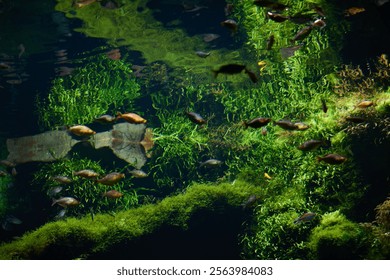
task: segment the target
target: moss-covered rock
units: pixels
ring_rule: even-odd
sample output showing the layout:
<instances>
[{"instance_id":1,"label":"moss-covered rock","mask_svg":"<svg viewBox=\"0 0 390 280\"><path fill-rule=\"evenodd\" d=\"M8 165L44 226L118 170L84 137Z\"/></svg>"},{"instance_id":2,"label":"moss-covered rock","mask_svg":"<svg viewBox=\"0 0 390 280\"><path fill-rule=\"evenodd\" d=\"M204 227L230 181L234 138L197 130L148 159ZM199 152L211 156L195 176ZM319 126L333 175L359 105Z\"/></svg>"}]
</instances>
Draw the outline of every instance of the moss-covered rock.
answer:
<instances>
[{"instance_id":1,"label":"moss-covered rock","mask_svg":"<svg viewBox=\"0 0 390 280\"><path fill-rule=\"evenodd\" d=\"M60 258L68 259L81 257L88 258L103 252L108 252L118 244L122 244L153 232L163 225L169 225L187 229L189 220L194 215L200 211L207 210L221 212L227 207L235 207L241 209L241 204L246 201L249 195L257 193L257 188L246 183L237 181L234 185L225 183L218 185L204 185L196 184L188 188L186 193L164 199L155 205L147 205L134 209L117 213L115 216L99 214L95 216L94 222L88 217L79 219L71 218L64 221L50 222L32 232L26 234L18 240L0 246L0 259L37 259Z\"/></svg>"},{"instance_id":2,"label":"moss-covered rock","mask_svg":"<svg viewBox=\"0 0 390 280\"><path fill-rule=\"evenodd\" d=\"M312 232L310 236L309 246L313 253L315 259L363 259L368 250L369 246L367 242L363 228L358 224L348 220L345 216L338 211L337 211L323 215L321 222Z\"/></svg>"}]
</instances>

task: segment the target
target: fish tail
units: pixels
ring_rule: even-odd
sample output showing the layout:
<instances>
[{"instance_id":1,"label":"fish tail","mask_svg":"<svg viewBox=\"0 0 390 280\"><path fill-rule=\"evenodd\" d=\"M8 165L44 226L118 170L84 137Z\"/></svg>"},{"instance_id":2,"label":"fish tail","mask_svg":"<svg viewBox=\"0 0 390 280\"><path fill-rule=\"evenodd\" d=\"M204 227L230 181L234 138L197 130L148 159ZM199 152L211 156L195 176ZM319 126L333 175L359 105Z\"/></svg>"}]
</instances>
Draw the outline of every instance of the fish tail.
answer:
<instances>
[{"instance_id":1,"label":"fish tail","mask_svg":"<svg viewBox=\"0 0 390 280\"><path fill-rule=\"evenodd\" d=\"M298 218L296 219L295 219L293 223L296 224L300 224L302 221Z\"/></svg>"},{"instance_id":2,"label":"fish tail","mask_svg":"<svg viewBox=\"0 0 390 280\"><path fill-rule=\"evenodd\" d=\"M248 125L246 121L243 121L242 124L245 128L248 128Z\"/></svg>"},{"instance_id":3,"label":"fish tail","mask_svg":"<svg viewBox=\"0 0 390 280\"><path fill-rule=\"evenodd\" d=\"M219 73L220 72L216 70L212 70L214 78L218 78L217 77Z\"/></svg>"},{"instance_id":4,"label":"fish tail","mask_svg":"<svg viewBox=\"0 0 390 280\"><path fill-rule=\"evenodd\" d=\"M121 118L122 115L123 114L118 111L116 114L116 119L114 120L117 120Z\"/></svg>"},{"instance_id":5,"label":"fish tail","mask_svg":"<svg viewBox=\"0 0 390 280\"><path fill-rule=\"evenodd\" d=\"M58 201L54 198L53 197L51 206L54 206L57 202Z\"/></svg>"},{"instance_id":6,"label":"fish tail","mask_svg":"<svg viewBox=\"0 0 390 280\"><path fill-rule=\"evenodd\" d=\"M318 162L322 161L324 159L322 157L318 156L317 159Z\"/></svg>"}]
</instances>

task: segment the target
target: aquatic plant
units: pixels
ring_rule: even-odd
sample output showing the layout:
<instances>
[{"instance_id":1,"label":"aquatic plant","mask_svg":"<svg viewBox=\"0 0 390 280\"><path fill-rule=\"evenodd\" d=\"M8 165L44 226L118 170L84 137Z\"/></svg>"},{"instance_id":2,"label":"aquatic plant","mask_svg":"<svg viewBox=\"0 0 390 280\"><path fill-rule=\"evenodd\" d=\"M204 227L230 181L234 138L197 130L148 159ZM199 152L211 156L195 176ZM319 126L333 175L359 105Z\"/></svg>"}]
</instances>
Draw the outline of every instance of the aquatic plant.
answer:
<instances>
[{"instance_id":1,"label":"aquatic plant","mask_svg":"<svg viewBox=\"0 0 390 280\"><path fill-rule=\"evenodd\" d=\"M108 212L112 212L129 209L138 204L138 199L137 192L131 189L131 182L125 179L118 183L112 186L106 186L98 183L92 179L88 179L73 175L73 173L80 170L86 169L94 171L102 176L106 174L110 173L102 168L98 162L83 158L79 158L76 156L71 159L65 159L49 164L44 164L34 175L33 185L39 187L41 191L47 195L48 205L53 201L61 197L72 197L78 200L80 204L74 207L67 207L67 216L82 216L90 213L93 217L97 213ZM118 199L111 199L103 196L102 194L110 190L115 190L124 194ZM56 176L65 176L73 181L69 184L62 184L52 179ZM56 187L62 187L62 189L57 195L52 189ZM51 208L58 210L61 207L56 205Z\"/></svg>"},{"instance_id":2,"label":"aquatic plant","mask_svg":"<svg viewBox=\"0 0 390 280\"><path fill-rule=\"evenodd\" d=\"M129 111L134 110L134 101L139 95L139 87L135 80L131 76L132 71L129 65L121 60L111 60L106 55L102 54L95 57L90 57L84 66L78 68L69 76L55 78L52 82L52 86L48 95L43 101L37 100L37 109L41 126L46 129L52 129L59 126L90 123L98 116L104 114L115 114L118 110Z\"/></svg>"},{"instance_id":3,"label":"aquatic plant","mask_svg":"<svg viewBox=\"0 0 390 280\"><path fill-rule=\"evenodd\" d=\"M154 205L145 205L137 208L119 212L114 216L106 214L97 214L93 222L87 217L77 219L69 218L63 221L50 222L32 232L26 234L18 240L0 246L0 259L36 259L59 258L65 259L86 258L94 259L94 257L105 252L109 252L119 246L126 248L130 242L142 236L156 232L162 227L172 226L176 228L186 229L189 225L190 219L198 214L204 215L206 209L210 215L216 212L223 213L223 209L232 208L241 210L241 204L252 194L257 194L258 187L237 180L235 184L224 183L217 185L195 184L188 188L186 192L173 197L169 197Z\"/></svg>"},{"instance_id":4,"label":"aquatic plant","mask_svg":"<svg viewBox=\"0 0 390 280\"><path fill-rule=\"evenodd\" d=\"M365 237L365 232L359 224L351 222L342 214L338 211L325 214L322 217L321 222L312 232L309 239L310 240L308 245L311 249L315 259L363 259L370 246Z\"/></svg>"}]
</instances>

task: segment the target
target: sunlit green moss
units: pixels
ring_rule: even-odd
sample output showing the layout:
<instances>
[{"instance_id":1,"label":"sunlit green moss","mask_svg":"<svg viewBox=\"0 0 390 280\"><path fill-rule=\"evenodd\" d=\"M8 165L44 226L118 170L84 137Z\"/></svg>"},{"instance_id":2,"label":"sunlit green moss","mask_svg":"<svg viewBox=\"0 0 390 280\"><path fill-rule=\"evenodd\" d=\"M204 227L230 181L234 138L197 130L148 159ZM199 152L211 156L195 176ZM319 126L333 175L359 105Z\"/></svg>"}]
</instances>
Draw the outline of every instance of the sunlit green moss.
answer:
<instances>
[{"instance_id":1,"label":"sunlit green moss","mask_svg":"<svg viewBox=\"0 0 390 280\"><path fill-rule=\"evenodd\" d=\"M48 223L35 231L27 234L18 240L0 246L0 259L40 259L55 255L60 255L64 258L93 257L94 254L103 251L109 251L112 246L119 243L132 240L143 235L152 233L163 225L172 225L185 228L191 216L204 209L221 211L221 207L239 207L247 199L250 194L257 194L257 188L246 183L238 181L234 184L206 185L196 184L187 189L186 193L167 198L155 205L148 205L135 209L119 212L115 216L98 214L92 223L89 217L79 219L71 218L61 221Z\"/></svg>"},{"instance_id":2,"label":"sunlit green moss","mask_svg":"<svg viewBox=\"0 0 390 280\"><path fill-rule=\"evenodd\" d=\"M53 80L51 89L45 101L39 101L37 107L40 122L43 127L52 129L59 126L91 123L94 119L100 115L109 113L114 115L116 111L125 110L132 110L134 101L139 95L139 86L131 76L132 71L129 65L120 60L111 60L104 55L100 55L89 60L85 66L75 69L71 76L58 77Z\"/></svg>"},{"instance_id":3,"label":"sunlit green moss","mask_svg":"<svg viewBox=\"0 0 390 280\"><path fill-rule=\"evenodd\" d=\"M367 251L369 244L365 243L365 233L361 226L348 220L347 218L338 211L337 211L323 215L321 222L312 232L310 236L309 246L314 254L314 258L319 259L359 259L363 258Z\"/></svg>"}]
</instances>

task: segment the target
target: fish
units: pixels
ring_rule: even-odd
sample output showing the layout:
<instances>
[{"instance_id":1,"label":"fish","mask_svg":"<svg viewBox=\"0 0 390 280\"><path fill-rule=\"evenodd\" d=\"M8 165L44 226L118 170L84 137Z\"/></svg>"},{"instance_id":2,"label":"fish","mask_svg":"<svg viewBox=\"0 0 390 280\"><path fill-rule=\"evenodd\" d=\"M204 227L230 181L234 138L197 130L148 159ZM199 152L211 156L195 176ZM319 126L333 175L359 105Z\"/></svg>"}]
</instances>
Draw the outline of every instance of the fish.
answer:
<instances>
[{"instance_id":1,"label":"fish","mask_svg":"<svg viewBox=\"0 0 390 280\"><path fill-rule=\"evenodd\" d=\"M219 160L215 159L210 159L200 163L199 167L205 167L210 168L220 166L223 162Z\"/></svg>"},{"instance_id":2,"label":"fish","mask_svg":"<svg viewBox=\"0 0 390 280\"><path fill-rule=\"evenodd\" d=\"M129 173L136 178L144 178L148 177L148 174L145 172L139 169L134 169L132 170L128 170Z\"/></svg>"},{"instance_id":3,"label":"fish","mask_svg":"<svg viewBox=\"0 0 390 280\"><path fill-rule=\"evenodd\" d=\"M64 218L66 213L66 209L61 209L63 210L60 210L56 216L53 218L57 220Z\"/></svg>"},{"instance_id":4,"label":"fish","mask_svg":"<svg viewBox=\"0 0 390 280\"><path fill-rule=\"evenodd\" d=\"M366 119L362 117L356 116L349 116L344 119L350 122L357 123L361 123L366 121Z\"/></svg>"},{"instance_id":5,"label":"fish","mask_svg":"<svg viewBox=\"0 0 390 280\"><path fill-rule=\"evenodd\" d=\"M229 16L233 11L234 7L234 5L230 3L228 3L224 8L225 16Z\"/></svg>"},{"instance_id":6,"label":"fish","mask_svg":"<svg viewBox=\"0 0 390 280\"><path fill-rule=\"evenodd\" d=\"M123 113L117 112L117 119L121 119L121 118L130 123L137 124L142 124L147 122L148 121L137 114L133 113Z\"/></svg>"},{"instance_id":7,"label":"fish","mask_svg":"<svg viewBox=\"0 0 390 280\"><path fill-rule=\"evenodd\" d=\"M312 220L316 215L316 213L311 212L307 212L301 215L301 216L294 220L294 224L299 224L304 222L308 222Z\"/></svg>"},{"instance_id":8,"label":"fish","mask_svg":"<svg viewBox=\"0 0 390 280\"><path fill-rule=\"evenodd\" d=\"M234 75L232 74L237 74L241 73L245 68L246 70L246 66L241 64L228 64L220 66L218 70L212 70L213 73L216 78L220 73L225 74Z\"/></svg>"},{"instance_id":9,"label":"fish","mask_svg":"<svg viewBox=\"0 0 390 280\"><path fill-rule=\"evenodd\" d=\"M344 16L346 17L353 16L357 14L361 13L365 11L365 8L361 7L351 7L344 10Z\"/></svg>"},{"instance_id":10,"label":"fish","mask_svg":"<svg viewBox=\"0 0 390 280\"><path fill-rule=\"evenodd\" d=\"M327 154L327 155L320 157L322 156L317 157L317 161L324 161L325 163L332 164L341 164L347 160L347 158L341 155L337 154Z\"/></svg>"},{"instance_id":11,"label":"fish","mask_svg":"<svg viewBox=\"0 0 390 280\"><path fill-rule=\"evenodd\" d=\"M297 128L297 130L304 131L302 130L307 130L310 126L302 122L295 122L294 124Z\"/></svg>"},{"instance_id":12,"label":"fish","mask_svg":"<svg viewBox=\"0 0 390 280\"><path fill-rule=\"evenodd\" d=\"M281 47L280 51L282 58L286 59L287 58L293 56L297 50L298 50L303 46L301 45L295 45L297 46L293 46L282 48Z\"/></svg>"},{"instance_id":13,"label":"fish","mask_svg":"<svg viewBox=\"0 0 390 280\"><path fill-rule=\"evenodd\" d=\"M288 120L281 120L277 121L274 121L273 124L276 125L277 125L282 128L286 130L297 130L298 128L298 126L294 123Z\"/></svg>"},{"instance_id":14,"label":"fish","mask_svg":"<svg viewBox=\"0 0 390 280\"><path fill-rule=\"evenodd\" d=\"M115 184L125 177L125 174L116 172L113 172L108 174L102 178L95 181L98 183L111 186Z\"/></svg>"},{"instance_id":15,"label":"fish","mask_svg":"<svg viewBox=\"0 0 390 280\"><path fill-rule=\"evenodd\" d=\"M211 53L210 52L196 51L195 54L202 58L204 58L208 57Z\"/></svg>"},{"instance_id":16,"label":"fish","mask_svg":"<svg viewBox=\"0 0 390 280\"><path fill-rule=\"evenodd\" d=\"M365 100L360 102L355 106L358 108L367 108L373 105L374 104L373 101L367 100Z\"/></svg>"},{"instance_id":17,"label":"fish","mask_svg":"<svg viewBox=\"0 0 390 280\"><path fill-rule=\"evenodd\" d=\"M287 16L281 15L283 14L276 13L269 11L267 13L267 17L272 20L276 22L283 22L285 21L290 18Z\"/></svg>"},{"instance_id":18,"label":"fish","mask_svg":"<svg viewBox=\"0 0 390 280\"><path fill-rule=\"evenodd\" d=\"M3 220L2 222L2 226L3 230L8 231L12 231L14 229L14 225L19 225L23 222L21 220L12 215L6 215Z\"/></svg>"},{"instance_id":19,"label":"fish","mask_svg":"<svg viewBox=\"0 0 390 280\"><path fill-rule=\"evenodd\" d=\"M107 52L106 53L106 54L109 59L116 60L120 60L121 56L120 50L116 48L116 49L111 50Z\"/></svg>"},{"instance_id":20,"label":"fish","mask_svg":"<svg viewBox=\"0 0 390 280\"><path fill-rule=\"evenodd\" d=\"M270 36L267 40L266 50L271 50L273 45L274 45L275 40L274 35L270 35Z\"/></svg>"},{"instance_id":21,"label":"fish","mask_svg":"<svg viewBox=\"0 0 390 280\"><path fill-rule=\"evenodd\" d=\"M14 166L11 170L11 175L13 176L17 176L18 173L15 167Z\"/></svg>"},{"instance_id":22,"label":"fish","mask_svg":"<svg viewBox=\"0 0 390 280\"><path fill-rule=\"evenodd\" d=\"M197 113L193 112L186 112L186 114L192 122L196 123L197 124L202 125L204 124L208 122L202 117L202 116Z\"/></svg>"},{"instance_id":23,"label":"fish","mask_svg":"<svg viewBox=\"0 0 390 280\"><path fill-rule=\"evenodd\" d=\"M259 198L255 195L253 194L249 196L247 200L243 203L241 205L243 209L246 209L254 205L254 204Z\"/></svg>"},{"instance_id":24,"label":"fish","mask_svg":"<svg viewBox=\"0 0 390 280\"><path fill-rule=\"evenodd\" d=\"M98 0L80 0L76 2L74 3L76 4L74 4L76 8L81 8L89 5L97 1Z\"/></svg>"},{"instance_id":25,"label":"fish","mask_svg":"<svg viewBox=\"0 0 390 280\"><path fill-rule=\"evenodd\" d=\"M94 121L105 124L109 124L114 122L116 121L116 117L115 117L111 115L105 114L103 115L102 115L96 118Z\"/></svg>"},{"instance_id":26,"label":"fish","mask_svg":"<svg viewBox=\"0 0 390 280\"><path fill-rule=\"evenodd\" d=\"M68 131L77 136L90 136L96 134L96 132L88 127L84 125L76 125L68 128Z\"/></svg>"},{"instance_id":27,"label":"fish","mask_svg":"<svg viewBox=\"0 0 390 280\"><path fill-rule=\"evenodd\" d=\"M227 20L220 22L221 26L225 27L230 30L234 33L237 32L238 26L238 25L236 21L231 19L227 19Z\"/></svg>"},{"instance_id":28,"label":"fish","mask_svg":"<svg viewBox=\"0 0 390 280\"><path fill-rule=\"evenodd\" d=\"M116 190L110 190L108 191L103 193L102 196L105 197L112 199L117 199L123 196L123 193L120 192Z\"/></svg>"},{"instance_id":29,"label":"fish","mask_svg":"<svg viewBox=\"0 0 390 280\"><path fill-rule=\"evenodd\" d=\"M271 121L271 118L259 117L251 120L247 121L244 122L244 125L247 129L247 127L258 128L265 126Z\"/></svg>"},{"instance_id":30,"label":"fish","mask_svg":"<svg viewBox=\"0 0 390 280\"><path fill-rule=\"evenodd\" d=\"M51 178L53 180L59 183L64 184L70 184L72 181L69 177L65 176L57 175L59 176L55 176Z\"/></svg>"},{"instance_id":31,"label":"fish","mask_svg":"<svg viewBox=\"0 0 390 280\"><path fill-rule=\"evenodd\" d=\"M322 17L326 17L326 15L323 9L319 6L314 6L313 9L316 13Z\"/></svg>"},{"instance_id":32,"label":"fish","mask_svg":"<svg viewBox=\"0 0 390 280\"><path fill-rule=\"evenodd\" d=\"M272 9L281 11L286 9L288 6L283 4L272 1L266 0L256 0L252 3L256 5L256 6L270 8Z\"/></svg>"},{"instance_id":33,"label":"fish","mask_svg":"<svg viewBox=\"0 0 390 280\"><path fill-rule=\"evenodd\" d=\"M65 208L67 207L76 206L80 204L80 202L76 199L72 197L62 197L58 199L54 199L54 197L52 201L52 206L55 206L53 205L57 204Z\"/></svg>"},{"instance_id":34,"label":"fish","mask_svg":"<svg viewBox=\"0 0 390 280\"><path fill-rule=\"evenodd\" d=\"M311 139L298 146L298 149L304 151L311 151L315 149L316 149L323 144L323 141L319 140L315 140Z\"/></svg>"},{"instance_id":35,"label":"fish","mask_svg":"<svg viewBox=\"0 0 390 280\"><path fill-rule=\"evenodd\" d=\"M210 42L215 40L219 38L220 36L219 34L209 33L205 34L203 34L203 41L206 42Z\"/></svg>"},{"instance_id":36,"label":"fish","mask_svg":"<svg viewBox=\"0 0 390 280\"><path fill-rule=\"evenodd\" d=\"M20 43L22 44L19 44L17 48L19 51L18 58L20 59L23 54L24 54L26 49L25 48L24 44Z\"/></svg>"},{"instance_id":37,"label":"fish","mask_svg":"<svg viewBox=\"0 0 390 280\"><path fill-rule=\"evenodd\" d=\"M308 26L307 26L298 31L297 33L291 41L293 42L305 39L311 32L313 28L313 27L314 26L310 25Z\"/></svg>"},{"instance_id":38,"label":"fish","mask_svg":"<svg viewBox=\"0 0 390 280\"><path fill-rule=\"evenodd\" d=\"M9 175L8 173L2 170L0 170L0 177L5 177Z\"/></svg>"},{"instance_id":39,"label":"fish","mask_svg":"<svg viewBox=\"0 0 390 280\"><path fill-rule=\"evenodd\" d=\"M253 83L257 83L259 79L258 78L254 72L246 68L245 67L245 72Z\"/></svg>"},{"instance_id":40,"label":"fish","mask_svg":"<svg viewBox=\"0 0 390 280\"><path fill-rule=\"evenodd\" d=\"M327 114L328 108L324 99L321 99L322 110L325 114L326 112Z\"/></svg>"},{"instance_id":41,"label":"fish","mask_svg":"<svg viewBox=\"0 0 390 280\"><path fill-rule=\"evenodd\" d=\"M288 18L291 22L298 24L303 24L308 23L313 20L312 16L303 14L296 14Z\"/></svg>"},{"instance_id":42,"label":"fish","mask_svg":"<svg viewBox=\"0 0 390 280\"><path fill-rule=\"evenodd\" d=\"M92 170L86 169L82 170L74 172L73 171L73 175L85 178L95 178L99 176L99 174Z\"/></svg>"},{"instance_id":43,"label":"fish","mask_svg":"<svg viewBox=\"0 0 390 280\"><path fill-rule=\"evenodd\" d=\"M4 160L0 160L0 165L2 165L6 167L12 168L16 166L17 165L13 162L5 159Z\"/></svg>"},{"instance_id":44,"label":"fish","mask_svg":"<svg viewBox=\"0 0 390 280\"><path fill-rule=\"evenodd\" d=\"M320 29L324 28L326 26L326 22L322 19L316 19L312 24L312 26L316 27L320 27Z\"/></svg>"},{"instance_id":45,"label":"fish","mask_svg":"<svg viewBox=\"0 0 390 280\"><path fill-rule=\"evenodd\" d=\"M63 189L63 187L59 186L55 187L53 187L48 190L47 194L51 197L55 196L56 195L62 191Z\"/></svg>"},{"instance_id":46,"label":"fish","mask_svg":"<svg viewBox=\"0 0 390 280\"><path fill-rule=\"evenodd\" d=\"M0 70L9 70L13 68L8 64L3 62L2 62L0 62Z\"/></svg>"}]
</instances>

